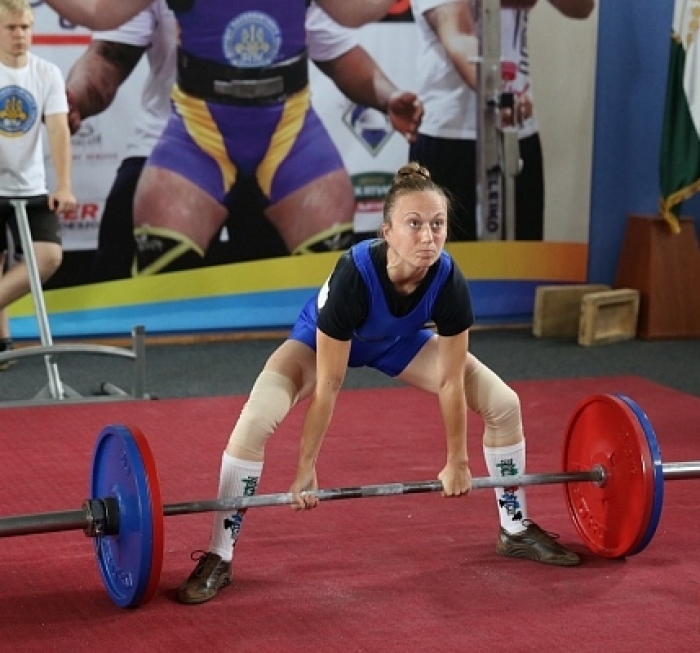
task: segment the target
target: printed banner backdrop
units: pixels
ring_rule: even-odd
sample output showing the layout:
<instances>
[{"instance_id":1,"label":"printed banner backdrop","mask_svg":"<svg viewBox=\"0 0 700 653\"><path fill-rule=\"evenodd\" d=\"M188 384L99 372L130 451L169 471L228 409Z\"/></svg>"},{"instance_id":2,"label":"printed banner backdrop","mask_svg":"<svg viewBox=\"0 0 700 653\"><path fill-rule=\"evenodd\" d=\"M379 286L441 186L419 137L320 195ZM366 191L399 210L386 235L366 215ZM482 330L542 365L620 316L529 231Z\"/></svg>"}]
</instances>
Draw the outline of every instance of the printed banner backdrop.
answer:
<instances>
[{"instance_id":1,"label":"printed banner backdrop","mask_svg":"<svg viewBox=\"0 0 700 653\"><path fill-rule=\"evenodd\" d=\"M72 139L73 155L73 188L79 207L73 212L61 215L63 246L67 252L79 250L92 250L96 248L100 217L117 168L124 155L127 138L140 106L141 87L146 73L146 64L142 62L122 87L111 107L102 114L85 121L80 130ZM39 2L33 2L35 17L34 52L58 65L65 77L74 61L80 56L91 39L90 31L64 22L52 9ZM53 173L45 139L44 149L49 187L53 182Z\"/></svg>"},{"instance_id":2,"label":"printed banner backdrop","mask_svg":"<svg viewBox=\"0 0 700 653\"><path fill-rule=\"evenodd\" d=\"M322 284L337 259L337 253L256 260L152 277L52 289L45 293L53 336L126 335L135 325L144 325L148 333L218 330L287 328L292 324L303 302ZM505 242L454 243L447 247L471 282L477 324L530 323L536 287L544 283L584 283L587 275L587 204L578 202L578 212L546 215L546 243ZM408 160L408 145L401 136L393 132L384 114L351 104L325 76L312 66L311 79L314 104L341 152L356 192L355 231L374 232L381 219L382 198L396 169ZM91 252L95 247L103 203L123 153L127 130L138 110L144 66L139 66L108 111L87 121L74 139L74 189L81 205L74 213L61 218L66 257L73 252ZM412 90L415 65L415 25L398 15L395 20L366 26L360 30L360 41L398 86ZM57 63L65 74L91 38L89 31L62 23L52 10L36 2L35 53ZM12 334L16 338L35 338L38 334L31 298L25 297L10 308ZM584 152L578 163L575 183L555 189L553 206L573 206L576 200L566 201L567 193L588 195L579 180L590 178L590 164ZM545 155L545 178L557 165L556 156L548 157L546 120L540 119ZM558 71L553 67L540 75L545 79L559 74L560 83L572 70ZM538 85L536 95L538 109L549 101ZM565 97L554 91L554 101L565 114ZM549 15L542 11L544 24L538 27L539 34L547 35ZM580 126L568 128L585 141L587 131ZM559 32L572 22L555 15ZM594 37L589 39L589 61L595 62ZM586 106L568 113L579 118ZM595 25L587 24L587 34L595 35Z\"/></svg>"}]
</instances>

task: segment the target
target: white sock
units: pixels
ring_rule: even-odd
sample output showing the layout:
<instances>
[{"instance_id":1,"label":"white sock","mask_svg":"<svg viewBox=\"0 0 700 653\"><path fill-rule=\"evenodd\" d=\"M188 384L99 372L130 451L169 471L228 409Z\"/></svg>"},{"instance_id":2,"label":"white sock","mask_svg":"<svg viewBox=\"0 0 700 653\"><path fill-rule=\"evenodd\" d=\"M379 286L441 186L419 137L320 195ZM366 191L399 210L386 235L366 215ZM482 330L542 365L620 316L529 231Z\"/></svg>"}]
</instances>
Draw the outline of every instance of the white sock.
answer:
<instances>
[{"instance_id":1,"label":"white sock","mask_svg":"<svg viewBox=\"0 0 700 653\"><path fill-rule=\"evenodd\" d=\"M526 529L522 522L527 519L527 506L524 487L509 487L505 483L504 486L495 488L498 509L501 527L509 533L514 534L522 532ZM483 447L484 456L490 477L506 479L511 476L525 474L525 440L517 444L506 447Z\"/></svg>"},{"instance_id":2,"label":"white sock","mask_svg":"<svg viewBox=\"0 0 700 653\"><path fill-rule=\"evenodd\" d=\"M224 452L222 458L218 498L225 498L237 496L254 496L262 471L263 463L238 459ZM215 513L209 551L219 555L225 561L230 561L233 556L233 550L240 532L242 522L246 509L234 511L223 511Z\"/></svg>"}]
</instances>

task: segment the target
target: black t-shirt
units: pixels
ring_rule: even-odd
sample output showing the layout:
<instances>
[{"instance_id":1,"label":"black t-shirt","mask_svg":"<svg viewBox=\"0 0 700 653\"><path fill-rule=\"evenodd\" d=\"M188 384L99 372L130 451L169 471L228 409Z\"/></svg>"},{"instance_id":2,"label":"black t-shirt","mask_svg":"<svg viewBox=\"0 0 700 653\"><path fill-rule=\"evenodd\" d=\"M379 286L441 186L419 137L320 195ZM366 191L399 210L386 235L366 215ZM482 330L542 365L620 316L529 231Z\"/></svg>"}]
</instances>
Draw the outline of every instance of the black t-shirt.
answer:
<instances>
[{"instance_id":1,"label":"black t-shirt","mask_svg":"<svg viewBox=\"0 0 700 653\"><path fill-rule=\"evenodd\" d=\"M341 255L331 276L329 286L331 290L318 316L317 327L326 335L337 340L350 341L356 329L366 320L370 308L369 291L349 251ZM452 270L439 293L431 315L438 334L445 336L457 335L470 327L474 321L468 284L461 272L453 262ZM410 294L399 293L390 281L387 271L386 242L379 240L370 247L370 255L392 314L397 317L405 316L416 306L434 279L436 266L432 266L417 288Z\"/></svg>"}]
</instances>

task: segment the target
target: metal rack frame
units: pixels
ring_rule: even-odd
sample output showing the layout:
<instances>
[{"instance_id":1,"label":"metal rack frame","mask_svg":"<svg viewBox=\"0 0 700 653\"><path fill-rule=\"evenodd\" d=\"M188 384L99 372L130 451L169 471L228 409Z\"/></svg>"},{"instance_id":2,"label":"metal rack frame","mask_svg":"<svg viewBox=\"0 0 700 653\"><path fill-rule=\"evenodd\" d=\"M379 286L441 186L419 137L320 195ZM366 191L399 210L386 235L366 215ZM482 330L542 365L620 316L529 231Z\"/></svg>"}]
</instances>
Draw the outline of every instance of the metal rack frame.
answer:
<instances>
[{"instance_id":1,"label":"metal rack frame","mask_svg":"<svg viewBox=\"0 0 700 653\"><path fill-rule=\"evenodd\" d=\"M14 209L30 283L31 292L38 324L41 345L25 347L7 352L0 353L0 362L37 356L43 356L45 362L48 382L32 400L16 402L2 402L4 406L32 404L39 402L52 403L56 401L82 402L127 399L150 399L145 390L145 327L137 326L132 329L133 344L131 349L103 345L77 344L57 345L53 343L43 292L26 211L26 200L9 200ZM114 356L134 360L134 372L132 389L130 393L108 382L103 382L100 387L102 395L90 397L84 397L61 380L57 360L61 355L78 354Z\"/></svg>"}]
</instances>

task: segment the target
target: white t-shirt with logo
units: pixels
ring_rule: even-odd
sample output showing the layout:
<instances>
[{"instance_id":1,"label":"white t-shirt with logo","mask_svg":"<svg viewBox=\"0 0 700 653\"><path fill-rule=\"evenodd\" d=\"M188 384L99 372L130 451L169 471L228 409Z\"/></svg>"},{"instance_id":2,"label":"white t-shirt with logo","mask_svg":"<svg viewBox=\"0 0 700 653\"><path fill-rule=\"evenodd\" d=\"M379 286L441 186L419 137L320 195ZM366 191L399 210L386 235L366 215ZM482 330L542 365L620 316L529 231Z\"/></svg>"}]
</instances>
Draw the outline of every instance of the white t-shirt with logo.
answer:
<instances>
[{"instance_id":1,"label":"white t-shirt with logo","mask_svg":"<svg viewBox=\"0 0 700 653\"><path fill-rule=\"evenodd\" d=\"M478 99L476 92L469 88L454 66L449 56L425 17L425 13L439 6L457 1L468 2L476 19L474 0L411 0L412 10L420 38L417 56L418 94L424 104L425 114L418 132L435 137L475 140L477 136ZM504 90L516 93L532 101L532 91L529 74L529 59L527 47L527 20L528 14L527 10L502 9L500 13L501 23L501 49L503 66L515 69L515 79L504 83ZM525 120L518 135L522 138L538 131L536 121L534 115Z\"/></svg>"},{"instance_id":2,"label":"white t-shirt with logo","mask_svg":"<svg viewBox=\"0 0 700 653\"><path fill-rule=\"evenodd\" d=\"M28 52L26 65L21 68L10 68L0 62L0 195L7 196L25 197L47 193L41 128L44 116L68 112L65 83L59 68L54 64Z\"/></svg>"}]
</instances>

